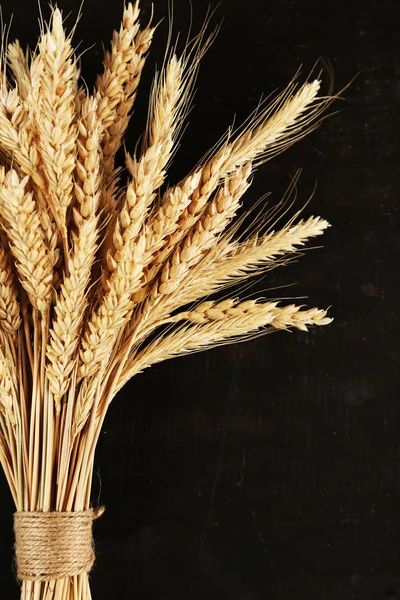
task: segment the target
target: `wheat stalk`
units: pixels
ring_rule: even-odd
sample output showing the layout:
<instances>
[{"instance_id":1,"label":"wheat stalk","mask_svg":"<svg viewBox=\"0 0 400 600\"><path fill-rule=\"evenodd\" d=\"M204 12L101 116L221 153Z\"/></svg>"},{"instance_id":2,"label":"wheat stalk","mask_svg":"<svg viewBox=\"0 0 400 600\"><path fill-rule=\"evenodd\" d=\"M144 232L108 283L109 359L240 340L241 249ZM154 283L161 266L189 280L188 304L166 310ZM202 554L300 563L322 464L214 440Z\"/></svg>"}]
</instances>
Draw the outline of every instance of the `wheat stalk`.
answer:
<instances>
[{"instance_id":1,"label":"wheat stalk","mask_svg":"<svg viewBox=\"0 0 400 600\"><path fill-rule=\"evenodd\" d=\"M141 25L139 2L124 6L121 27L113 34L110 50L105 52L103 73L97 77L92 95L82 80L70 33L65 32L61 10L52 7L49 24L43 23L35 52L25 51L18 42L4 44L0 73L0 231L0 460L18 513L52 513L51 518L66 512L80 515L89 509L95 450L109 404L122 385L145 368L166 359L284 329L306 331L309 327L327 325L331 320L323 310L262 300L216 299L210 296L298 257L300 248L311 238L321 235L329 224L318 216L299 221L299 212L278 230L276 217L283 218L281 207L255 219L243 234L241 229L252 209L239 215L244 194L248 192L255 169L316 128L332 98L319 96L320 81L311 81L299 86L294 81L269 104L263 103L236 132L230 129L217 144L179 183L168 181L168 168L174 157L192 101L199 64L215 33L207 37L208 22L180 53L170 42L161 70L155 74L149 100L148 114L141 142L124 153L125 170L118 158L155 28ZM87 563L73 576L69 564L56 580L22 578L21 600L91 600ZM49 548L38 557L44 562L55 553Z\"/></svg>"}]
</instances>

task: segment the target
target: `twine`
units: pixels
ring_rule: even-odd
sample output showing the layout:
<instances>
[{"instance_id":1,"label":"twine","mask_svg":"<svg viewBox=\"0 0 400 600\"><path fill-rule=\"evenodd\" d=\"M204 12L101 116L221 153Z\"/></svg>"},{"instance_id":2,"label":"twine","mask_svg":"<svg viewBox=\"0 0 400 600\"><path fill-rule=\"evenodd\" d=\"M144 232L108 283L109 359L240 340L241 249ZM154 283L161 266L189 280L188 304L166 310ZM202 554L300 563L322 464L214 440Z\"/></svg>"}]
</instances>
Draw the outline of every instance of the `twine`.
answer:
<instances>
[{"instance_id":1,"label":"twine","mask_svg":"<svg viewBox=\"0 0 400 600\"><path fill-rule=\"evenodd\" d=\"M89 572L93 566L95 557L93 544L92 529L93 520L99 517L104 512L103 508L72 512L15 512L14 517L15 551L17 567L17 575L20 580L47 581L70 577Z\"/></svg>"}]
</instances>

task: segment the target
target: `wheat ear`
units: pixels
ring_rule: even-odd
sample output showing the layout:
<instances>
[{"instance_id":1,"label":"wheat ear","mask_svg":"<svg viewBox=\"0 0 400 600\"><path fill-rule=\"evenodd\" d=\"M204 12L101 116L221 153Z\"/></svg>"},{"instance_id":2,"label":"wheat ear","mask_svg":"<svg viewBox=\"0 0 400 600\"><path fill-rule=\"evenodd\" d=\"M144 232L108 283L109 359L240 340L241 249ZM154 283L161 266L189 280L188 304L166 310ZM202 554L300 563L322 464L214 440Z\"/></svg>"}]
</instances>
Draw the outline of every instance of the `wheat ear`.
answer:
<instances>
[{"instance_id":1,"label":"wheat ear","mask_svg":"<svg viewBox=\"0 0 400 600\"><path fill-rule=\"evenodd\" d=\"M16 265L21 283L28 294L32 306L42 314L47 314L51 299L52 289L53 267L58 256L50 255L33 196L32 192L26 192L27 177L20 180L15 170L11 170L4 174L4 168L1 168L0 178L3 183L0 187L0 214L5 226L5 230L10 242L10 247L16 261Z\"/></svg>"},{"instance_id":2,"label":"wheat ear","mask_svg":"<svg viewBox=\"0 0 400 600\"><path fill-rule=\"evenodd\" d=\"M78 127L79 134L77 143L78 151L75 190L75 194L78 204L74 211L74 218L77 231L72 233L72 249L69 264L69 276L64 278L54 309L55 315L47 348L47 374L56 404L56 409L59 413L61 397L68 391L71 372L75 364L74 357L82 325L84 312L87 305L87 290L97 249L98 227L98 209L100 190L100 161L99 150L100 128L97 116L97 100L88 99L83 102Z\"/></svg>"},{"instance_id":3,"label":"wheat ear","mask_svg":"<svg viewBox=\"0 0 400 600\"><path fill-rule=\"evenodd\" d=\"M43 171L46 181L48 203L62 236L64 247L65 260L68 261L68 242L66 224L67 210L72 201L73 181L72 175L76 165L76 143L77 133L75 119L75 105L76 65L71 44L71 39L67 36L63 27L61 10L54 8L51 17L51 26L42 36L38 46L38 52L31 63L32 99L36 127L38 134L38 144L42 160Z\"/></svg>"},{"instance_id":4,"label":"wheat ear","mask_svg":"<svg viewBox=\"0 0 400 600\"><path fill-rule=\"evenodd\" d=\"M14 276L11 266L9 257L6 249L0 247L0 326L8 333L14 334L19 328L21 321L20 308L15 285Z\"/></svg>"},{"instance_id":5,"label":"wheat ear","mask_svg":"<svg viewBox=\"0 0 400 600\"><path fill-rule=\"evenodd\" d=\"M300 306L291 305L284 307L279 307L276 302L261 303L257 301L249 301L237 303L232 299L218 304L213 302L199 305L194 311L182 313L172 320L188 320L194 325L181 327L177 330L158 338L146 347L130 357L124 368L117 386L117 391L133 376L151 365L173 357L207 349L213 346L251 338L262 329L265 333L278 329L289 329L293 328L307 331L308 327L315 325L320 326L328 324L333 320L326 316L326 311L314 308L302 311Z\"/></svg>"},{"instance_id":6,"label":"wheat ear","mask_svg":"<svg viewBox=\"0 0 400 600\"><path fill-rule=\"evenodd\" d=\"M95 96L98 102L98 115L103 134L102 147L104 157L102 166L105 188L109 185L114 176L114 166L115 156L120 146L129 121L141 75L152 39L155 30L149 26L140 31L139 18L139 4L137 1L133 6L130 2L124 9L122 23L119 32L114 31L110 50L105 53L103 74L98 76L95 88Z\"/></svg>"},{"instance_id":7,"label":"wheat ear","mask_svg":"<svg viewBox=\"0 0 400 600\"><path fill-rule=\"evenodd\" d=\"M24 107L18 94L18 90L16 88L9 90L3 85L0 89L0 143L3 149L7 151L10 158L14 160L23 173L30 176L37 187L41 190L45 191L45 181L40 171L40 156L36 146L35 133L31 116Z\"/></svg>"},{"instance_id":8,"label":"wheat ear","mask_svg":"<svg viewBox=\"0 0 400 600\"><path fill-rule=\"evenodd\" d=\"M183 304L192 302L219 290L233 286L248 278L259 274L280 265L286 258L279 259L295 252L311 238L321 235L330 225L326 220L312 216L293 225L289 224L277 231L272 231L264 235L255 234L243 242L221 240L211 251L209 256L197 267L192 279L185 288L181 297Z\"/></svg>"},{"instance_id":9,"label":"wheat ear","mask_svg":"<svg viewBox=\"0 0 400 600\"><path fill-rule=\"evenodd\" d=\"M180 216L189 203L192 192L196 189L200 176L200 172L196 172L187 179L182 187L176 186L166 195L161 203L149 217L147 224L146 239L146 255L145 264L151 263L147 269L143 272L143 288L133 296L134 303L138 303L143 300L145 296L146 284L152 281L170 252L167 247L161 254L159 251L164 244L165 239L173 235L179 227L179 220Z\"/></svg>"},{"instance_id":10,"label":"wheat ear","mask_svg":"<svg viewBox=\"0 0 400 600\"><path fill-rule=\"evenodd\" d=\"M133 306L132 297L139 287L145 264L146 232L143 227L147 210L155 195L155 191L163 182L165 175L165 167L171 155L181 108L185 105L183 101L186 82L184 75L184 64L173 55L165 69L165 76L161 78L159 91L156 95L155 109L164 112L163 103L167 102L172 115L169 128L154 132L150 136L148 145L140 159L130 159L129 167L131 179L126 192L125 200L114 229L111 246L107 253L107 264L109 275L102 279L107 290L100 302L100 306L92 312L83 337L79 373L79 377L95 374L111 354L114 339Z\"/></svg>"}]
</instances>

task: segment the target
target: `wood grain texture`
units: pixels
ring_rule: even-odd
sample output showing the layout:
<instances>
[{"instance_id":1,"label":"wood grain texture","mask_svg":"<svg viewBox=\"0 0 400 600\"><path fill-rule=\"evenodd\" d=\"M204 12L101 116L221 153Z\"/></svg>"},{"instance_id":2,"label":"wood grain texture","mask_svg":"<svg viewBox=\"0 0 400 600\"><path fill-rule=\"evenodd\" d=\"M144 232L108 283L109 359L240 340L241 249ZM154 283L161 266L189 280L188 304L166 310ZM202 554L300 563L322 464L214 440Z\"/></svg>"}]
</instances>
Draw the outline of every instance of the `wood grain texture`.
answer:
<instances>
[{"instance_id":1,"label":"wood grain texture","mask_svg":"<svg viewBox=\"0 0 400 600\"><path fill-rule=\"evenodd\" d=\"M400 63L398 29L400 6L393 1L349 1L273 0L269 2L224 0L216 11L216 21L224 16L223 26L200 71L195 106L170 175L176 182L202 155L231 122L235 112L239 123L257 104L260 97L287 83L301 62L306 75L321 55L331 60L338 90L360 72L331 117L317 132L259 170L246 201L249 205L270 190L269 203L277 201L297 167L305 168L299 186L299 203L306 200L318 178L318 190L304 214L320 214L334 225L324 236L324 249L308 252L299 263L274 272L254 287L269 297L301 297L307 294L311 306L332 306L333 325L308 333L281 333L244 344L167 362L140 375L125 388L113 404L100 441L93 493L108 509L96 526L97 564L92 579L94 600L157 600L262 600L266 598L284 600L390 600L400 599L400 380L400 292L397 276L400 257L400 197L399 154ZM86 0L75 40L84 40L81 49L97 44L81 58L86 81L91 84L101 63L101 42L107 41L121 14L121 3ZM0 478L0 588L6 600L19 597L11 568L13 508L4 478ZM168 27L164 21L157 33L151 60L147 63L128 138L132 146L144 123L148 90L155 64L160 64ZM34 47L36 36L37 3L3 1L5 21L15 11L11 34ZM186 32L190 14L188 1L175 0L175 29ZM209 0L194 2L194 30L202 22ZM59 7L76 15L80 0L60 0ZM167 14L167 1L161 0L155 4L157 19ZM150 0L141 3L150 15Z\"/></svg>"}]
</instances>

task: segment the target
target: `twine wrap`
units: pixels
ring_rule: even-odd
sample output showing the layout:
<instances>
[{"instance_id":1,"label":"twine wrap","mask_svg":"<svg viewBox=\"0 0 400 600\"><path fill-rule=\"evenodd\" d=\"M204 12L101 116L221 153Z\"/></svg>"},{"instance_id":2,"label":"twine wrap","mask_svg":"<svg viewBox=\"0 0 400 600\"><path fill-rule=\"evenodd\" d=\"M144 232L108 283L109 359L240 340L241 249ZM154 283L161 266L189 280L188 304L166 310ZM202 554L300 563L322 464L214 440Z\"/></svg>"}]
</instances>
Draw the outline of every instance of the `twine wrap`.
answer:
<instances>
[{"instance_id":1,"label":"twine wrap","mask_svg":"<svg viewBox=\"0 0 400 600\"><path fill-rule=\"evenodd\" d=\"M20 580L47 581L70 577L89 572L93 565L95 557L93 544L92 529L93 520L99 517L105 509L100 508L95 510L91 509L83 511L69 512L15 512L14 517L15 551L17 567L17 575Z\"/></svg>"}]
</instances>

